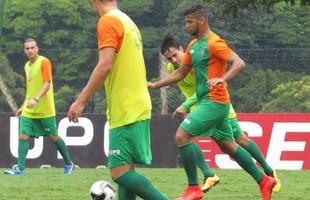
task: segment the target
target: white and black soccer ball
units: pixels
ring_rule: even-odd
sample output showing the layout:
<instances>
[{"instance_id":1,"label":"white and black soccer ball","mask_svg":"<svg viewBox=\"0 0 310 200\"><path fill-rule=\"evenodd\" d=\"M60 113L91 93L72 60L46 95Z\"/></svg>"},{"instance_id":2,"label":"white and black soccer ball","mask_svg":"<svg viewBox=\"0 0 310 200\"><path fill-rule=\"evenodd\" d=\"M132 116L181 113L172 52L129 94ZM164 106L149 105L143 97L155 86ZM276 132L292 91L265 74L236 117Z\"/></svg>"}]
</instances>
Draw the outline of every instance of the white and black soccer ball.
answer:
<instances>
[{"instance_id":1,"label":"white and black soccer ball","mask_svg":"<svg viewBox=\"0 0 310 200\"><path fill-rule=\"evenodd\" d=\"M90 189L90 195L92 200L114 200L115 196L115 189L113 185L110 182L103 180L99 181L98 181L93 184Z\"/></svg>"}]
</instances>

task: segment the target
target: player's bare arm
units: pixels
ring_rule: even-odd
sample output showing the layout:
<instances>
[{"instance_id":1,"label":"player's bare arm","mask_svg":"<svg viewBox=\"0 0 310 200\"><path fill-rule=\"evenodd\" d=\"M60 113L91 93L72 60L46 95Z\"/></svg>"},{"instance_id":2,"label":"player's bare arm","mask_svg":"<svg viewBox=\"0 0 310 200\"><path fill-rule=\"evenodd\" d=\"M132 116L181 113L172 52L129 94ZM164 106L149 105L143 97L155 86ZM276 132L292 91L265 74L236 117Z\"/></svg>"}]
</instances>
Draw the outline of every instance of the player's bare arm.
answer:
<instances>
[{"instance_id":1,"label":"player's bare arm","mask_svg":"<svg viewBox=\"0 0 310 200\"><path fill-rule=\"evenodd\" d=\"M68 115L69 121L78 122L78 118L79 118L83 110L86 103L87 103L91 96L92 96L96 93L95 92L102 88L103 85L112 68L113 61L114 61L115 50L114 48L106 47L108 48L104 48L99 51L99 60L95 68L92 73L90 78L87 84L84 88L79 96L76 100L71 106L69 110Z\"/></svg>"},{"instance_id":2,"label":"player's bare arm","mask_svg":"<svg viewBox=\"0 0 310 200\"><path fill-rule=\"evenodd\" d=\"M44 83L41 89L37 95L32 99L30 101L27 106L29 108L34 108L35 106L45 94L46 94L50 87L51 83L51 81L44 81Z\"/></svg>"},{"instance_id":3,"label":"player's bare arm","mask_svg":"<svg viewBox=\"0 0 310 200\"><path fill-rule=\"evenodd\" d=\"M209 87L211 88L216 85L220 83L226 82L227 81L231 79L235 76L242 70L244 69L246 65L244 61L236 54L235 53L229 57L227 61L228 64L231 64L231 66L230 68L224 76L220 78L214 78L208 81Z\"/></svg>"},{"instance_id":4,"label":"player's bare arm","mask_svg":"<svg viewBox=\"0 0 310 200\"><path fill-rule=\"evenodd\" d=\"M148 83L148 88L153 89L161 88L161 87L165 86L170 85L179 81L180 80L184 79L184 78L190 71L192 69L191 66L190 66L183 64L182 64L180 68L162 79L153 83L149 82Z\"/></svg>"}]
</instances>

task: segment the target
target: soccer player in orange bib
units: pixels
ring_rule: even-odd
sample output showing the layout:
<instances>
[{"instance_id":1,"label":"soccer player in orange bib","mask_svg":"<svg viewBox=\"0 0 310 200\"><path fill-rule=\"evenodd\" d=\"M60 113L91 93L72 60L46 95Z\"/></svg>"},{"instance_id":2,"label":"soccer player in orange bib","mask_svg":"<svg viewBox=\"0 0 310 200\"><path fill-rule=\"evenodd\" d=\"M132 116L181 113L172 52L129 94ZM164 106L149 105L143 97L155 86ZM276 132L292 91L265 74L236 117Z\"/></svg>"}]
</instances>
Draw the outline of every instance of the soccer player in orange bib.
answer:
<instances>
[{"instance_id":1,"label":"soccer player in orange bib","mask_svg":"<svg viewBox=\"0 0 310 200\"><path fill-rule=\"evenodd\" d=\"M269 166L263 155L261 151L255 142L247 137L243 132L239 124L237 119L237 115L232 105L230 105L229 115L228 118L233 131L233 136L236 142L248 151L251 155L262 167L266 175L274 177L276 181L276 184L273 189L273 192L279 192L281 187L281 182L277 175L276 171ZM173 117L178 114L182 114L184 118L188 113L197 107L198 100L195 92L196 86L195 78L192 71L187 74L185 78L178 82L177 81L177 85L180 89L186 100L181 106L179 106L173 114ZM184 52L182 47L176 39L172 35L167 35L164 39L161 45L161 52L164 56L169 62L167 66L167 70L169 74L173 73L176 70L181 66L184 55ZM219 182L219 177L215 174L212 171L208 166L203 157L202 151L196 150L197 162L198 166L204 174L204 180L201 188L204 193L208 191ZM199 147L194 144L196 148L200 148Z\"/></svg>"},{"instance_id":2,"label":"soccer player in orange bib","mask_svg":"<svg viewBox=\"0 0 310 200\"><path fill-rule=\"evenodd\" d=\"M230 99L227 88L226 82L238 74L245 66L244 61L235 53L229 48L225 41L209 29L207 14L202 5L198 5L188 9L184 12L186 27L189 33L195 37L189 44L185 52L183 62L180 68L168 76L154 83L148 83L148 87L151 89L159 88L176 82L182 79L194 68L196 83L196 93L198 101L198 105L183 121L177 131L176 136L176 142L180 152L189 184L182 196L175 200L194 200L203 198L203 194L197 180L197 171L196 167L197 163L196 150L191 138L199 136L207 132L211 138L215 141L222 151L228 154L235 159L235 160L259 185L263 200L269 200L271 197L271 193L275 183L274 178L264 175L262 171L255 165L250 154L242 147L235 142L233 136L232 129L229 123L228 115L230 107ZM227 69L226 62L232 65L228 71ZM211 132L212 129L216 130Z\"/></svg>"}]
</instances>

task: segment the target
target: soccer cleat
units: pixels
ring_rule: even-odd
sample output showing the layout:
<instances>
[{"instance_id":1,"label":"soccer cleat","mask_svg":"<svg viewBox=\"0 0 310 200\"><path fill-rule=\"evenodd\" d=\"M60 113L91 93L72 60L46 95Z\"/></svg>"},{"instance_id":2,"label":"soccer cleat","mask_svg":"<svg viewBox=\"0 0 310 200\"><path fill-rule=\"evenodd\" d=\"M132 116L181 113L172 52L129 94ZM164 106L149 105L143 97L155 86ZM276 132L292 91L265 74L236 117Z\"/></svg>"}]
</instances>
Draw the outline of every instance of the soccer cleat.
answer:
<instances>
[{"instance_id":1,"label":"soccer cleat","mask_svg":"<svg viewBox=\"0 0 310 200\"><path fill-rule=\"evenodd\" d=\"M188 186L181 197L176 198L175 200L200 200L202 199L204 194L203 193L201 190L200 186L198 185L196 186Z\"/></svg>"},{"instance_id":2,"label":"soccer cleat","mask_svg":"<svg viewBox=\"0 0 310 200\"><path fill-rule=\"evenodd\" d=\"M64 174L71 174L74 169L74 164L73 163L69 165L65 165L64 168Z\"/></svg>"},{"instance_id":3,"label":"soccer cleat","mask_svg":"<svg viewBox=\"0 0 310 200\"><path fill-rule=\"evenodd\" d=\"M18 166L13 169L11 170L6 170L5 169L4 174L11 175L21 175L25 173L24 170L20 170Z\"/></svg>"},{"instance_id":4,"label":"soccer cleat","mask_svg":"<svg viewBox=\"0 0 310 200\"><path fill-rule=\"evenodd\" d=\"M262 200L270 200L271 198L272 190L275 184L276 183L274 178L264 175L262 179L259 184L260 190L262 196Z\"/></svg>"},{"instance_id":5,"label":"soccer cleat","mask_svg":"<svg viewBox=\"0 0 310 200\"><path fill-rule=\"evenodd\" d=\"M209 177L204 179L203 185L202 185L201 189L205 194L208 191L214 186L218 184L220 180L218 176L217 175L213 175L215 176Z\"/></svg>"},{"instance_id":6,"label":"soccer cleat","mask_svg":"<svg viewBox=\"0 0 310 200\"><path fill-rule=\"evenodd\" d=\"M273 188L272 192L279 192L281 188L281 182L277 175L276 171L275 170L274 168L273 171L273 172L271 176L275 179L276 182Z\"/></svg>"}]
</instances>

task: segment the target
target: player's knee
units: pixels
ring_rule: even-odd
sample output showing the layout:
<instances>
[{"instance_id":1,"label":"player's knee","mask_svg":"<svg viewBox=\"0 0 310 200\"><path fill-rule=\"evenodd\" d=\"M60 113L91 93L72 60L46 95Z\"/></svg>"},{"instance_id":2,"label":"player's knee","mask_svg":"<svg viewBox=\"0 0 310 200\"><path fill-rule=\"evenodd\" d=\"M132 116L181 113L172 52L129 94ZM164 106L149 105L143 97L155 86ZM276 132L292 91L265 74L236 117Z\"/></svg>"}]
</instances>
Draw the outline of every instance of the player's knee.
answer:
<instances>
[{"instance_id":1,"label":"player's knee","mask_svg":"<svg viewBox=\"0 0 310 200\"><path fill-rule=\"evenodd\" d=\"M29 138L29 135L24 134L20 134L19 137L19 139L26 140L30 139Z\"/></svg>"},{"instance_id":2,"label":"player's knee","mask_svg":"<svg viewBox=\"0 0 310 200\"><path fill-rule=\"evenodd\" d=\"M249 142L249 138L247 138L247 137L243 135L241 136L237 138L236 137L236 141L240 146L244 147L247 147Z\"/></svg>"},{"instance_id":3,"label":"player's knee","mask_svg":"<svg viewBox=\"0 0 310 200\"><path fill-rule=\"evenodd\" d=\"M50 136L50 139L54 142L58 141L60 137L57 135L55 136Z\"/></svg>"},{"instance_id":4,"label":"player's knee","mask_svg":"<svg viewBox=\"0 0 310 200\"><path fill-rule=\"evenodd\" d=\"M180 127L176 134L175 139L176 143L178 146L182 146L187 144L191 142L191 137L183 130L184 129L180 130Z\"/></svg>"},{"instance_id":5,"label":"player's knee","mask_svg":"<svg viewBox=\"0 0 310 200\"><path fill-rule=\"evenodd\" d=\"M111 169L110 171L110 175L113 181L114 179L114 181L126 173L130 170L133 170L133 165L131 164L127 164L117 167Z\"/></svg>"}]
</instances>

